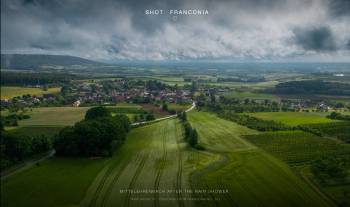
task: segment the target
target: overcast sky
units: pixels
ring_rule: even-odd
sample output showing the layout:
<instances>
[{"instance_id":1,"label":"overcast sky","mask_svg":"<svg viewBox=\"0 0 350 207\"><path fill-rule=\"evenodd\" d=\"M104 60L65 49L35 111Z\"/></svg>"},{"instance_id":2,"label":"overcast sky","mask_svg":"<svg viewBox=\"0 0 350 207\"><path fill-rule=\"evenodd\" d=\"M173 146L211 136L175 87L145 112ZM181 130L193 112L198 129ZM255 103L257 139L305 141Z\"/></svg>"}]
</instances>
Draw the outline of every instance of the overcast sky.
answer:
<instances>
[{"instance_id":1,"label":"overcast sky","mask_svg":"<svg viewBox=\"0 0 350 207\"><path fill-rule=\"evenodd\" d=\"M193 1L177 0L154 0L148 1L140 0L28 0L1 0L1 53L10 53L61 54L71 55L98 60L108 60L112 61L121 59L132 60L195 60L199 59L212 60L255 61L345 61L350 62L350 0L215 0L197 0ZM176 20L172 15L168 15L169 9L208 9L209 15L187 16L178 16ZM145 15L145 9L163 9L166 14L155 16Z\"/></svg>"}]
</instances>

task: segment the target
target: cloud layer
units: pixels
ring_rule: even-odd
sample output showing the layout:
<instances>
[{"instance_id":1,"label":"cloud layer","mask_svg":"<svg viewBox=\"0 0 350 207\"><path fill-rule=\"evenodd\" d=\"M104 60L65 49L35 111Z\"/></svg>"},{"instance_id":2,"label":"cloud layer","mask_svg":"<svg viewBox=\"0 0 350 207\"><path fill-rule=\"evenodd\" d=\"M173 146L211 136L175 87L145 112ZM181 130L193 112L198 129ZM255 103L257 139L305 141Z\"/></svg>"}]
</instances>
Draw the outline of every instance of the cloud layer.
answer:
<instances>
[{"instance_id":1,"label":"cloud layer","mask_svg":"<svg viewBox=\"0 0 350 207\"><path fill-rule=\"evenodd\" d=\"M99 60L116 60L120 59L141 60L167 60L200 59L241 60L245 61L258 60L342 61L350 61L350 0L267 0L263 1L255 0L219 0L169 1L153 0L149 1L137 0L101 0L53 0L49 1L41 0L1 0L1 53L31 53L64 54L72 55ZM209 15L202 16L178 16L175 21L173 16L167 14L168 9L208 9ZM166 14L150 16L144 14L145 9L163 9Z\"/></svg>"}]
</instances>

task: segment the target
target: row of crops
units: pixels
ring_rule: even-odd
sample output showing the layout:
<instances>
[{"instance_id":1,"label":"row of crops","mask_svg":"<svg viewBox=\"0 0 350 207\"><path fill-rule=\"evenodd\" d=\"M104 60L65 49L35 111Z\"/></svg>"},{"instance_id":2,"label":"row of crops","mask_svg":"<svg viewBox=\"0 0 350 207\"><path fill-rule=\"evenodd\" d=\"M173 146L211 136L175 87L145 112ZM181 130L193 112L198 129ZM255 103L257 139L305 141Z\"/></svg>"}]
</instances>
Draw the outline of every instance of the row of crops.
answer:
<instances>
[{"instance_id":1,"label":"row of crops","mask_svg":"<svg viewBox=\"0 0 350 207\"><path fill-rule=\"evenodd\" d=\"M246 139L253 143L257 146L269 152L279 158L285 161L289 164L293 166L305 164L309 163L313 161L324 157L335 156L345 156L350 154L350 145L335 141L334 139L320 137L307 132L299 131L279 131L277 132L269 132L261 134L256 135L252 135L246 136Z\"/></svg>"}]
</instances>

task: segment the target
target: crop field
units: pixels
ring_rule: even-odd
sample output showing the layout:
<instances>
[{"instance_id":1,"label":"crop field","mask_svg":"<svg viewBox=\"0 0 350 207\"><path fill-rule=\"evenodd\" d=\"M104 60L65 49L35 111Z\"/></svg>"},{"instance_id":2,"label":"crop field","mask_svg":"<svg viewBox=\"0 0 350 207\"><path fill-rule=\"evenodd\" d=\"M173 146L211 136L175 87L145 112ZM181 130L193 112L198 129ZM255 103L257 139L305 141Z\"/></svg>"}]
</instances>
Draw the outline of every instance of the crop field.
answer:
<instances>
[{"instance_id":1,"label":"crop field","mask_svg":"<svg viewBox=\"0 0 350 207\"><path fill-rule=\"evenodd\" d=\"M60 90L60 88L50 88L46 91L45 91L40 88L28 88L22 87L2 86L1 89L1 100L5 99L9 99L14 97L29 94L37 96L42 96L43 94L58 93Z\"/></svg>"},{"instance_id":2,"label":"crop field","mask_svg":"<svg viewBox=\"0 0 350 207\"><path fill-rule=\"evenodd\" d=\"M199 134L200 139L199 140L200 144L204 146L207 150L217 152L230 152L234 150L248 149L255 148L255 147L240 137L242 135L252 134L256 134L257 132L248 128L244 127L233 122L229 121L219 118L215 115L210 113L198 112L190 112L189 115L189 119L193 127L197 129Z\"/></svg>"},{"instance_id":3,"label":"crop field","mask_svg":"<svg viewBox=\"0 0 350 207\"><path fill-rule=\"evenodd\" d=\"M350 122L344 122L346 121L342 122L337 122L318 124L314 124L304 125L306 126L320 131L326 135L332 137L338 138L338 139L348 143L350 143Z\"/></svg>"},{"instance_id":4,"label":"crop field","mask_svg":"<svg viewBox=\"0 0 350 207\"><path fill-rule=\"evenodd\" d=\"M192 202L190 201L174 200L185 195L181 193L175 193L174 189L189 188L188 173L192 168L186 166L186 161L191 152L186 152L186 146L182 137L182 127L177 119L170 119L150 125L134 129L130 133L124 146L114 155L110 164L103 169L92 184L82 202L82 206L182 206L184 202L188 205ZM158 190L158 192L143 192L148 189ZM135 192L124 191L128 189Z\"/></svg>"},{"instance_id":5,"label":"crop field","mask_svg":"<svg viewBox=\"0 0 350 207\"><path fill-rule=\"evenodd\" d=\"M197 129L199 134L201 144L205 146L212 156L220 156L219 160L210 163L199 170L192 173L192 186L208 189L228 189L229 193L220 195L210 194L214 201L213 202L203 201L198 201L199 206L266 206L326 206L330 205L326 199L317 193L310 187L297 177L285 164L257 148L253 145L241 138L241 135L252 134L256 134L255 132L244 127L228 121L223 120L211 114L200 112L190 112L189 119L193 127Z\"/></svg>"},{"instance_id":6,"label":"crop field","mask_svg":"<svg viewBox=\"0 0 350 207\"><path fill-rule=\"evenodd\" d=\"M91 107L43 107L39 108L34 108L30 111L28 113L32 118L21 120L19 121L19 125L22 126L43 125L54 126L61 126L74 125L76 122L80 121L84 118L86 111ZM131 114L135 112L143 111L139 105L133 104L123 104L119 105L110 107L112 112L118 113L122 113ZM129 117L133 117L130 114Z\"/></svg>"},{"instance_id":7,"label":"crop field","mask_svg":"<svg viewBox=\"0 0 350 207\"><path fill-rule=\"evenodd\" d=\"M325 117L330 113L322 112L259 112L257 113L247 113L248 115L265 120L271 120L285 124L291 126L295 126L305 124L313 124L324 123L337 122L337 120L332 120Z\"/></svg>"},{"instance_id":8,"label":"crop field","mask_svg":"<svg viewBox=\"0 0 350 207\"><path fill-rule=\"evenodd\" d=\"M72 125L77 122L83 119L85 115L85 112L90 108L88 107L43 107L39 108L33 108L33 110L28 113L31 117L31 118L18 121L20 126L37 125L52 125L56 126L59 125L63 126L68 125Z\"/></svg>"},{"instance_id":9,"label":"crop field","mask_svg":"<svg viewBox=\"0 0 350 207\"><path fill-rule=\"evenodd\" d=\"M280 159L285 161L297 171L302 176L305 181L313 183L318 183L318 182L310 171L310 163L322 157L348 157L350 153L350 145L338 141L330 138L318 137L308 133L297 131L286 131L284 132L269 132L257 135L250 135L246 136L246 139ZM327 185L317 184L318 188L327 194L334 202L340 203L346 200L349 202L350 200L347 193L350 189L349 183L345 184L337 184Z\"/></svg>"},{"instance_id":10,"label":"crop field","mask_svg":"<svg viewBox=\"0 0 350 207\"><path fill-rule=\"evenodd\" d=\"M38 136L43 135L52 137L53 136L59 133L59 132L62 128L62 126L46 126L42 125L44 126L27 126L17 127L9 131L10 133L21 136Z\"/></svg>"},{"instance_id":11,"label":"crop field","mask_svg":"<svg viewBox=\"0 0 350 207\"><path fill-rule=\"evenodd\" d=\"M12 176L4 180L1 180L1 206L12 207L24 206L28 207L49 206L78 206L90 184L106 163L104 159L72 158L55 158L42 162L39 166L35 166Z\"/></svg>"},{"instance_id":12,"label":"crop field","mask_svg":"<svg viewBox=\"0 0 350 207\"><path fill-rule=\"evenodd\" d=\"M327 157L337 155L343 155L350 154L350 146L347 145L328 138L319 137L309 133L300 131L282 131L278 132L270 132L264 133L257 135L252 135L246 136L247 141L248 140L257 146L263 149L277 157L285 161L289 164L293 166L297 165L301 165L309 163L321 157Z\"/></svg>"},{"instance_id":13,"label":"crop field","mask_svg":"<svg viewBox=\"0 0 350 207\"><path fill-rule=\"evenodd\" d=\"M147 76L143 77L139 77L137 78L145 81L150 80L156 80L168 85L172 86L176 85L180 86L184 86L185 84L189 84L192 82L185 82L183 78L182 77L168 76Z\"/></svg>"},{"instance_id":14,"label":"crop field","mask_svg":"<svg viewBox=\"0 0 350 207\"><path fill-rule=\"evenodd\" d=\"M234 92L226 92L222 94L224 96L230 98L236 98L243 99L247 98L254 99L262 99L277 100L278 98L278 97L272 94L261 93L249 92L236 92L232 91Z\"/></svg>"},{"instance_id":15,"label":"crop field","mask_svg":"<svg viewBox=\"0 0 350 207\"><path fill-rule=\"evenodd\" d=\"M175 118L136 128L129 133L126 143L116 151L112 157L103 159L61 158L50 159L37 166L14 175L3 181L2 202L3 206L127 206L244 206L325 206L329 204L291 171L288 166L258 148L242 137L246 135L255 136L257 132L229 121L223 120L212 114L204 112L189 112L188 118L193 127L198 130L200 144L204 146L207 150L200 151L191 149L183 139L183 129L179 120Z\"/></svg>"},{"instance_id":16,"label":"crop field","mask_svg":"<svg viewBox=\"0 0 350 207\"><path fill-rule=\"evenodd\" d=\"M273 87L278 84L278 81L267 81L265 82L254 83L236 82L220 82L214 83L216 82L210 83L205 83L205 84L213 86L217 86L228 87L232 89L235 89L248 88L252 90L260 90L269 88Z\"/></svg>"}]
</instances>

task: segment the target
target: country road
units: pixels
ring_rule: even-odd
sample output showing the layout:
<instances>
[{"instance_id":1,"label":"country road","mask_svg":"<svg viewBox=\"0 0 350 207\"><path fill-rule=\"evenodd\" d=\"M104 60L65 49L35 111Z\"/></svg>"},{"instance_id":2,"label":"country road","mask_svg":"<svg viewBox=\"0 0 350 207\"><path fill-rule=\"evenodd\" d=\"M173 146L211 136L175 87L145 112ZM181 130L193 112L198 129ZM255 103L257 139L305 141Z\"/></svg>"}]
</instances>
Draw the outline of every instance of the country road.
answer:
<instances>
[{"instance_id":1,"label":"country road","mask_svg":"<svg viewBox=\"0 0 350 207\"><path fill-rule=\"evenodd\" d=\"M29 168L51 157L55 154L55 150L52 150L47 153L47 154L42 157L34 159L29 160L24 162L25 163L20 164L16 167L9 170L8 171L1 174L1 180L5 179L11 176L12 175Z\"/></svg>"},{"instance_id":2,"label":"country road","mask_svg":"<svg viewBox=\"0 0 350 207\"><path fill-rule=\"evenodd\" d=\"M52 150L44 156L38 159L32 160L27 161L22 164L21 164L16 168L9 171L1 174L1 180L5 179L16 173L29 168L35 165L36 164L41 162L55 155L55 150ZM172 115L160 118L150 121L139 122L133 123L130 125L135 126L156 122L172 118L177 116L176 114L174 115ZM186 110L185 112L189 112L194 109L196 105L195 102L193 102L191 107Z\"/></svg>"}]
</instances>

